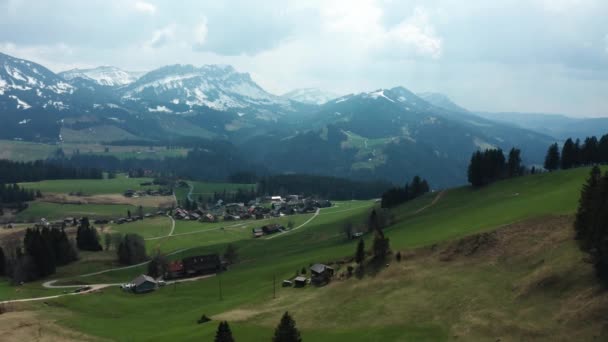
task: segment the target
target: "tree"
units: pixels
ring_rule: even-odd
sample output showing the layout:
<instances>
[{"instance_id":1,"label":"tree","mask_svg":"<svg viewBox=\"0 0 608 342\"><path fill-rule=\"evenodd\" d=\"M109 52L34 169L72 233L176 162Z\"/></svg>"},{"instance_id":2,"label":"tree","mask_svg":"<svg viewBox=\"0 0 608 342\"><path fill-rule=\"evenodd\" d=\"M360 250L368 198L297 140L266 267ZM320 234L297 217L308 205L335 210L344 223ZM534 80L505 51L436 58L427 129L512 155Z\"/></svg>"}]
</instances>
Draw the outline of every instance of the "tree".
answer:
<instances>
[{"instance_id":1,"label":"tree","mask_svg":"<svg viewBox=\"0 0 608 342\"><path fill-rule=\"evenodd\" d=\"M389 239L384 236L380 230L375 233L372 250L373 248L374 259L378 261L384 260L384 259L389 251Z\"/></svg>"},{"instance_id":2,"label":"tree","mask_svg":"<svg viewBox=\"0 0 608 342\"><path fill-rule=\"evenodd\" d=\"M288 312L285 312L281 319L280 323L275 330L275 333L273 338L273 342L300 342L302 341L299 330L296 328L296 324L294 319L290 316Z\"/></svg>"},{"instance_id":3,"label":"tree","mask_svg":"<svg viewBox=\"0 0 608 342\"><path fill-rule=\"evenodd\" d=\"M578 241L579 247L589 255L597 276L604 286L608 287L608 231L606 228L608 225L608 173L601 177L599 168L596 166L592 170L588 179L582 190L574 226L576 234L575 237Z\"/></svg>"},{"instance_id":4,"label":"tree","mask_svg":"<svg viewBox=\"0 0 608 342\"><path fill-rule=\"evenodd\" d=\"M363 239L360 239L358 243L355 255L355 262L360 265L361 265L365 258L365 247Z\"/></svg>"},{"instance_id":5,"label":"tree","mask_svg":"<svg viewBox=\"0 0 608 342\"><path fill-rule=\"evenodd\" d=\"M378 215L375 209L373 209L368 219L368 232L370 232L375 231L380 229L379 226Z\"/></svg>"},{"instance_id":6,"label":"tree","mask_svg":"<svg viewBox=\"0 0 608 342\"><path fill-rule=\"evenodd\" d=\"M103 250L103 249L99 241L99 236L97 230L93 227L90 226L89 219L86 217L82 217L80 225L77 230L77 235L76 240L78 249L82 250L93 251L99 251Z\"/></svg>"},{"instance_id":7,"label":"tree","mask_svg":"<svg viewBox=\"0 0 608 342\"><path fill-rule=\"evenodd\" d=\"M104 236L104 246L106 251L108 251L110 249L112 242L112 237L110 233L105 233Z\"/></svg>"},{"instance_id":8,"label":"tree","mask_svg":"<svg viewBox=\"0 0 608 342\"><path fill-rule=\"evenodd\" d=\"M578 157L578 152L576 147L572 139L568 138L565 142L562 148L561 161L561 169L569 169L576 166Z\"/></svg>"},{"instance_id":9,"label":"tree","mask_svg":"<svg viewBox=\"0 0 608 342\"><path fill-rule=\"evenodd\" d=\"M145 242L143 238L139 235L135 234L126 234L121 242L117 251L118 259L120 263L130 265L140 263L148 259L147 258L145 247Z\"/></svg>"},{"instance_id":10,"label":"tree","mask_svg":"<svg viewBox=\"0 0 608 342\"><path fill-rule=\"evenodd\" d=\"M150 261L148 265L147 275L154 278L158 278L162 276L167 272L168 268L168 261L166 257L158 251L157 252Z\"/></svg>"},{"instance_id":11,"label":"tree","mask_svg":"<svg viewBox=\"0 0 608 342\"><path fill-rule=\"evenodd\" d=\"M546 155L544 164L544 168L550 171L556 170L559 168L560 164L560 154L559 149L557 143L553 143L549 148Z\"/></svg>"},{"instance_id":12,"label":"tree","mask_svg":"<svg viewBox=\"0 0 608 342\"><path fill-rule=\"evenodd\" d=\"M235 264L238 258L237 248L232 244L228 244L224 253L224 259L230 264Z\"/></svg>"},{"instance_id":13,"label":"tree","mask_svg":"<svg viewBox=\"0 0 608 342\"><path fill-rule=\"evenodd\" d=\"M1 246L0 247L0 276L2 276L6 275L6 266L7 260L6 262L6 257L3 250Z\"/></svg>"},{"instance_id":14,"label":"tree","mask_svg":"<svg viewBox=\"0 0 608 342\"><path fill-rule=\"evenodd\" d=\"M520 176L522 173L521 156L520 157L521 153L520 149L512 148L509 153L507 164L507 177L513 177Z\"/></svg>"},{"instance_id":15,"label":"tree","mask_svg":"<svg viewBox=\"0 0 608 342\"><path fill-rule=\"evenodd\" d=\"M234 337L233 339L232 333L227 321L223 321L219 323L217 331L215 337L215 342L234 342Z\"/></svg>"},{"instance_id":16,"label":"tree","mask_svg":"<svg viewBox=\"0 0 608 342\"><path fill-rule=\"evenodd\" d=\"M581 149L581 161L583 165L587 165L594 164L599 162L599 150L598 141L595 136L591 136L586 138L584 144Z\"/></svg>"},{"instance_id":17,"label":"tree","mask_svg":"<svg viewBox=\"0 0 608 342\"><path fill-rule=\"evenodd\" d=\"M120 233L115 233L111 234L111 245L113 249L117 251L123 239L123 235Z\"/></svg>"}]
</instances>

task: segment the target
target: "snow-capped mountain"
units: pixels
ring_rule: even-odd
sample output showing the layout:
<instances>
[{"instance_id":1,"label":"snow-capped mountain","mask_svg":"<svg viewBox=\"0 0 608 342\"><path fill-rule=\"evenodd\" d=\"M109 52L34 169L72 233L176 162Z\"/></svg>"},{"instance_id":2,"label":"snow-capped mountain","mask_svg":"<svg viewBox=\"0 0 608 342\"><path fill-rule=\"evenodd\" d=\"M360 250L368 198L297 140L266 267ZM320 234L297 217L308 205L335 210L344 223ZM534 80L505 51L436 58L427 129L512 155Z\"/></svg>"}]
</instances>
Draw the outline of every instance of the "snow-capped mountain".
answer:
<instances>
[{"instance_id":1,"label":"snow-capped mountain","mask_svg":"<svg viewBox=\"0 0 608 342\"><path fill-rule=\"evenodd\" d=\"M25 110L32 108L42 108L53 107L57 109L64 109L68 107L67 98L76 91L74 87L48 69L36 63L21 59L16 58L0 53L0 107L6 111Z\"/></svg>"},{"instance_id":2,"label":"snow-capped mountain","mask_svg":"<svg viewBox=\"0 0 608 342\"><path fill-rule=\"evenodd\" d=\"M282 97L303 103L309 104L320 105L338 97L339 95L329 92L324 91L316 88L299 88L301 89L296 89L282 95Z\"/></svg>"},{"instance_id":3,"label":"snow-capped mountain","mask_svg":"<svg viewBox=\"0 0 608 342\"><path fill-rule=\"evenodd\" d=\"M267 92L254 82L248 73L239 73L232 66L206 65L199 67L188 65L171 65L154 70L142 76L135 82L124 87L122 97L126 102L148 102L150 111L179 112L191 112L198 107L206 107L220 111L234 111L242 114L255 113L256 117L266 119L273 119L279 114L292 110L290 101Z\"/></svg>"},{"instance_id":4,"label":"snow-capped mountain","mask_svg":"<svg viewBox=\"0 0 608 342\"><path fill-rule=\"evenodd\" d=\"M73 69L59 73L58 75L64 78L65 80L70 81L76 78L81 78L94 81L96 83L103 86L123 86L135 82L142 73L136 72L125 71L116 67L110 66L100 66L100 67L89 69Z\"/></svg>"}]
</instances>

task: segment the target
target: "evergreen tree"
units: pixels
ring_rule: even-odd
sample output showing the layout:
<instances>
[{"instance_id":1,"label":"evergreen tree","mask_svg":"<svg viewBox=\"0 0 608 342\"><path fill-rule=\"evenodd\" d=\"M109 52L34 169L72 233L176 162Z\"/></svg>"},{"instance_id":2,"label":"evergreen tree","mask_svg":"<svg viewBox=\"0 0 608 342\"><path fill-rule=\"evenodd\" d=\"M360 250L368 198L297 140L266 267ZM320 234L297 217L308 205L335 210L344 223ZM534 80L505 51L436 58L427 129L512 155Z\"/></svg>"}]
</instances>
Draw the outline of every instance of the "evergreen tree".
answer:
<instances>
[{"instance_id":1,"label":"evergreen tree","mask_svg":"<svg viewBox=\"0 0 608 342\"><path fill-rule=\"evenodd\" d=\"M521 153L520 149L512 148L509 153L507 164L507 176L509 177L513 177L520 176L522 173L521 156L520 157Z\"/></svg>"},{"instance_id":2,"label":"evergreen tree","mask_svg":"<svg viewBox=\"0 0 608 342\"><path fill-rule=\"evenodd\" d=\"M591 137L587 137L581 150L581 156L582 160L581 161L583 165L589 165L594 164L599 162L599 149L597 137L593 136Z\"/></svg>"},{"instance_id":3,"label":"evergreen tree","mask_svg":"<svg viewBox=\"0 0 608 342\"><path fill-rule=\"evenodd\" d=\"M233 339L232 333L227 321L223 321L219 323L217 331L215 337L215 342L234 342L234 337Z\"/></svg>"},{"instance_id":4,"label":"evergreen tree","mask_svg":"<svg viewBox=\"0 0 608 342\"><path fill-rule=\"evenodd\" d=\"M168 268L168 261L166 257L158 251L157 252L150 261L148 265L147 275L154 278L158 278L162 276L167 272Z\"/></svg>"},{"instance_id":5,"label":"evergreen tree","mask_svg":"<svg viewBox=\"0 0 608 342\"><path fill-rule=\"evenodd\" d=\"M136 264L144 261L148 258L146 254L145 243L144 239L140 235L134 234L126 234L118 247L117 251L117 255L120 263L130 265Z\"/></svg>"},{"instance_id":6,"label":"evergreen tree","mask_svg":"<svg viewBox=\"0 0 608 342\"><path fill-rule=\"evenodd\" d=\"M599 160L598 162L603 164L608 163L608 133L600 138L598 145L598 156Z\"/></svg>"},{"instance_id":7,"label":"evergreen tree","mask_svg":"<svg viewBox=\"0 0 608 342\"><path fill-rule=\"evenodd\" d=\"M299 330L296 328L296 324L292 317L290 316L288 312L285 312L281 319L280 323L275 330L275 333L273 338L273 342L300 342L302 341Z\"/></svg>"},{"instance_id":8,"label":"evergreen tree","mask_svg":"<svg viewBox=\"0 0 608 342\"><path fill-rule=\"evenodd\" d=\"M374 259L378 261L383 261L389 251L389 239L385 237L381 231L376 231L374 238L373 245L373 249Z\"/></svg>"},{"instance_id":9,"label":"evergreen tree","mask_svg":"<svg viewBox=\"0 0 608 342\"><path fill-rule=\"evenodd\" d=\"M544 168L547 170L551 171L556 170L559 168L560 162L560 157L559 148L556 142L549 147L549 148L546 155L544 164Z\"/></svg>"},{"instance_id":10,"label":"evergreen tree","mask_svg":"<svg viewBox=\"0 0 608 342\"><path fill-rule=\"evenodd\" d=\"M597 275L604 286L608 287L608 229L605 228L608 226L608 174L601 176L599 168L594 167L591 172L590 176L581 192L581 196L574 226L578 242L581 249L589 254Z\"/></svg>"},{"instance_id":11,"label":"evergreen tree","mask_svg":"<svg viewBox=\"0 0 608 342\"><path fill-rule=\"evenodd\" d=\"M568 169L576 166L578 157L577 155L578 153L577 149L574 143L570 137L565 142L562 148L561 161L561 169Z\"/></svg>"},{"instance_id":12,"label":"evergreen tree","mask_svg":"<svg viewBox=\"0 0 608 342\"><path fill-rule=\"evenodd\" d=\"M362 264L362 263L365 259L365 247L363 239L360 239L357 245L357 247L355 255L355 262L358 264Z\"/></svg>"},{"instance_id":13,"label":"evergreen tree","mask_svg":"<svg viewBox=\"0 0 608 342\"><path fill-rule=\"evenodd\" d=\"M6 275L6 266L7 262L6 257L3 250L1 246L0 247L0 276L2 276Z\"/></svg>"}]
</instances>

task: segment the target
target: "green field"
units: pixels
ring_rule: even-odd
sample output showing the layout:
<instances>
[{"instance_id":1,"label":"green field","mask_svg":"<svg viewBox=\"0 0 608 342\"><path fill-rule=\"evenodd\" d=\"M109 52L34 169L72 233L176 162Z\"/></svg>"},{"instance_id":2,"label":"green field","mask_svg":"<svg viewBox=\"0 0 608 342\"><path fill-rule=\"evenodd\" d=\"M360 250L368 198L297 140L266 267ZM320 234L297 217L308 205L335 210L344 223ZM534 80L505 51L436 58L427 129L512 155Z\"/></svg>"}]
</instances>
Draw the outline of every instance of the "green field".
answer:
<instances>
[{"instance_id":1,"label":"green field","mask_svg":"<svg viewBox=\"0 0 608 342\"><path fill-rule=\"evenodd\" d=\"M140 235L145 238L151 238L169 235L171 230L172 222L170 218L165 216L159 216L155 217L119 225L115 224L110 224L109 226L112 232L116 232L124 234L133 233Z\"/></svg>"},{"instance_id":2,"label":"green field","mask_svg":"<svg viewBox=\"0 0 608 342\"><path fill-rule=\"evenodd\" d=\"M166 287L148 295L134 296L112 288L95 295L59 298L52 307L39 303L30 304L32 308L57 319L64 326L93 335L120 341L147 340L212 340L218 322L199 325L194 322L203 314L229 320L237 341L268 340L283 311L288 310L293 313L305 341L544 340L588 340L600 334L595 322L607 312L600 308L590 313L582 310L598 304L581 304L569 301L582 296L592 303L608 302L606 297L593 297L597 290L589 266L581 262L582 256L572 241L570 223L588 169L577 169L505 180L476 191L467 187L449 190L433 205L429 206L438 194L429 194L393 210L395 223L385 231L393 249L413 254L406 260L358 280L335 281L327 287L298 289L278 287L277 298L273 300L273 277L279 281L293 276L297 270L316 262L329 262L353 255L357 241L347 241L341 231L345 223L363 224L374 202L338 202L336 207L323 210L305 226L272 239L252 239L249 228L232 227L221 230L217 226L190 222L177 223L176 233L195 233L149 241L149 249L160 248L166 251L194 247L178 256L214 251L222 252L228 242L236 244L240 261L221 276L223 300L218 297L219 279L215 278ZM480 252L471 256L458 252L452 261L442 261L442 252L465 247L449 241L487 231L515 222L516 233L499 233L496 251L482 244ZM87 282L125 281L143 271L143 267L87 277ZM371 236L365 236L366 245L371 247ZM308 217L297 217L298 222L305 222ZM64 318L66 313L79 319ZM61 271L64 276L77 273Z\"/></svg>"},{"instance_id":3,"label":"green field","mask_svg":"<svg viewBox=\"0 0 608 342\"><path fill-rule=\"evenodd\" d=\"M121 194L128 189L136 190L155 189L159 186L142 186L141 183L148 182L152 182L152 178L129 178L119 174L115 179L92 179L48 180L37 182L32 182L20 183L21 186L28 189L39 190L44 193L74 193L79 192L86 195L107 194Z\"/></svg>"},{"instance_id":4,"label":"green field","mask_svg":"<svg viewBox=\"0 0 608 342\"><path fill-rule=\"evenodd\" d=\"M81 217L86 216L90 218L105 218L126 217L129 209L133 214L138 209L135 206L123 204L63 204L44 202L30 202L28 208L20 212L16 216L16 220L20 222L34 222L44 218L48 220L53 220L62 219L66 217ZM144 212L151 212L156 210L156 208L144 208Z\"/></svg>"}]
</instances>

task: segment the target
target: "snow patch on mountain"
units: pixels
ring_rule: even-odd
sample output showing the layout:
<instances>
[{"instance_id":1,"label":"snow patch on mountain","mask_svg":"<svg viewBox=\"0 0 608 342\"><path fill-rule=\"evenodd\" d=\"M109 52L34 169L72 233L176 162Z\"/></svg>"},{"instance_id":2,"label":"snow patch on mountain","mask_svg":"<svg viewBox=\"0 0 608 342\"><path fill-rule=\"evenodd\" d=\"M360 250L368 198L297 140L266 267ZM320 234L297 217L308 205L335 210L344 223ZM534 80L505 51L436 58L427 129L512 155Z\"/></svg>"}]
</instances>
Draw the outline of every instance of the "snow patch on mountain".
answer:
<instances>
[{"instance_id":1,"label":"snow patch on mountain","mask_svg":"<svg viewBox=\"0 0 608 342\"><path fill-rule=\"evenodd\" d=\"M315 88L299 88L301 89L296 89L282 95L282 97L296 101L308 104L312 104L321 105L330 101L331 100L339 97L338 95L330 92L325 91Z\"/></svg>"},{"instance_id":2,"label":"snow patch on mountain","mask_svg":"<svg viewBox=\"0 0 608 342\"><path fill-rule=\"evenodd\" d=\"M60 76L69 81L79 77L85 79L92 81L103 86L123 86L135 82L138 78L139 73L131 72L122 70L116 67L108 66L100 66L100 67L89 69L73 69L59 73Z\"/></svg>"}]
</instances>

